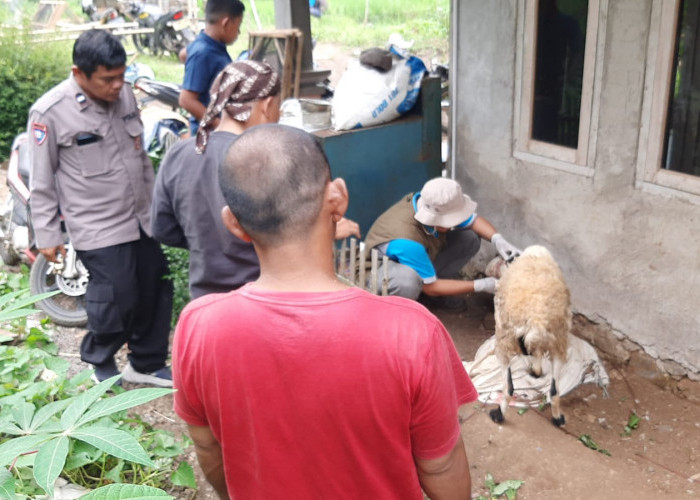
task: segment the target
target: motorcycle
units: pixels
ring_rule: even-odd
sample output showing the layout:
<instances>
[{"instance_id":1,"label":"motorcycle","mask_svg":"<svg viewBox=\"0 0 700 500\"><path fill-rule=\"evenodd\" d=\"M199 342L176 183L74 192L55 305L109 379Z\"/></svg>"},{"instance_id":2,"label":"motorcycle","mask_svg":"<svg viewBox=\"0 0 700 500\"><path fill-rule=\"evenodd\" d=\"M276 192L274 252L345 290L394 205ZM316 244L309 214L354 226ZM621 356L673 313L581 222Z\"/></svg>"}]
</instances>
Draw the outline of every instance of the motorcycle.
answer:
<instances>
[{"instance_id":1,"label":"motorcycle","mask_svg":"<svg viewBox=\"0 0 700 500\"><path fill-rule=\"evenodd\" d=\"M37 306L41 309L58 325L73 327L84 327L87 323L87 314L85 310L85 296L89 276L87 270L77 257L76 251L68 241L66 245L66 257L57 263L49 262L35 247L29 207L29 191L28 187L29 171L27 140L27 134L23 132L17 136L13 142L8 166L7 181L10 194L0 214L0 256L7 265L14 265L23 262L31 266L29 278L31 294L37 294L59 290L59 294L37 302Z\"/></svg>"},{"instance_id":2,"label":"motorcycle","mask_svg":"<svg viewBox=\"0 0 700 500\"><path fill-rule=\"evenodd\" d=\"M449 124L450 97L449 90L449 65L438 62L437 59L432 59L431 64L432 68L430 72L431 76L439 77L441 84L441 125L443 133L447 133Z\"/></svg>"},{"instance_id":3,"label":"motorcycle","mask_svg":"<svg viewBox=\"0 0 700 500\"><path fill-rule=\"evenodd\" d=\"M117 7L113 6L108 7L103 10L98 10L93 0L81 0L81 6L83 13L87 15L90 21L102 24L122 24L127 21L125 17Z\"/></svg>"},{"instance_id":4,"label":"motorcycle","mask_svg":"<svg viewBox=\"0 0 700 500\"><path fill-rule=\"evenodd\" d=\"M126 80L131 84L137 98L145 131L145 141L151 158L165 152L176 140L189 137L189 120L176 110L180 108L178 103L181 86L171 83L154 80L153 72L147 66L136 63L131 65L127 69Z\"/></svg>"},{"instance_id":5,"label":"motorcycle","mask_svg":"<svg viewBox=\"0 0 700 500\"><path fill-rule=\"evenodd\" d=\"M140 28L152 28L154 33L138 33L131 36L137 50L142 53L146 50L150 51L153 55L158 55L163 52L168 52L172 54L177 54L194 40L195 34L183 10L177 9L164 14L156 5L136 2L131 2L129 6L128 12L137 22Z\"/></svg>"}]
</instances>

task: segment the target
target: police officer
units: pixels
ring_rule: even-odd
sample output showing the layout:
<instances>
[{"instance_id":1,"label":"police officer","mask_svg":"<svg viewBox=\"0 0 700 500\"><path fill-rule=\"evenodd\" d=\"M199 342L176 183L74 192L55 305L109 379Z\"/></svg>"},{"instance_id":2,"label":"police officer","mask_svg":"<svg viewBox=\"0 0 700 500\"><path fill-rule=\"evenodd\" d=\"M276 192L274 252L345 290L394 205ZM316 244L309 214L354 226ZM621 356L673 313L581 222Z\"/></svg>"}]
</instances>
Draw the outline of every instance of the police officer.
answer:
<instances>
[{"instance_id":1,"label":"police officer","mask_svg":"<svg viewBox=\"0 0 700 500\"><path fill-rule=\"evenodd\" d=\"M142 143L143 127L135 99L129 86L124 84L126 53L119 40L104 29L83 32L74 44L72 73L68 78L41 97L30 109L28 124L31 166L30 205L38 250L50 261L56 262L66 254L60 220L62 215L70 239L90 276L86 296L88 331L80 346L81 359L95 366L95 378L103 380L119 373L114 360L115 353L126 343L130 351L122 380L166 387L172 386L170 368L166 365L172 306L172 284L163 278L168 272L167 263L158 243L150 237L150 209L154 172Z\"/></svg>"}]
</instances>

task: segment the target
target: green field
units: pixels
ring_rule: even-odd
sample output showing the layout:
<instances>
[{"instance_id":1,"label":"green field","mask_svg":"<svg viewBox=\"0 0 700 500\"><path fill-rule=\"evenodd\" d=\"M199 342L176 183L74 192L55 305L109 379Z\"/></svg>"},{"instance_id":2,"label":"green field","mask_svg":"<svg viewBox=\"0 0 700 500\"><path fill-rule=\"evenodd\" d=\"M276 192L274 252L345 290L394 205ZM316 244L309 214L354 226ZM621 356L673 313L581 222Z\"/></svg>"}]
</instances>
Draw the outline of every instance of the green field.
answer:
<instances>
[{"instance_id":1,"label":"green field","mask_svg":"<svg viewBox=\"0 0 700 500\"><path fill-rule=\"evenodd\" d=\"M414 40L412 51L422 56L427 66L434 57L444 62L448 60L449 42L449 0L415 0L408 2L404 0L328 0L328 9L321 18L311 17L312 38L318 43L333 43L350 52L375 46L385 47L391 33L399 33L407 40ZM242 51L248 48L248 32L252 31L274 29L274 0L244 0L246 11L240 37L228 50L234 58ZM125 46L130 55L130 60L150 65L158 79L180 83L182 79L184 68L173 56L153 57L137 53L131 41L127 37ZM64 19L77 23L86 20L80 8L80 0L69 0ZM0 22L14 25L13 14L9 9L12 2L1 2L0 7ZM14 0L21 8L25 18L30 18L37 6L35 0ZM203 0L200 4L200 18L203 17ZM64 43L65 50L70 51L71 43Z\"/></svg>"}]
</instances>

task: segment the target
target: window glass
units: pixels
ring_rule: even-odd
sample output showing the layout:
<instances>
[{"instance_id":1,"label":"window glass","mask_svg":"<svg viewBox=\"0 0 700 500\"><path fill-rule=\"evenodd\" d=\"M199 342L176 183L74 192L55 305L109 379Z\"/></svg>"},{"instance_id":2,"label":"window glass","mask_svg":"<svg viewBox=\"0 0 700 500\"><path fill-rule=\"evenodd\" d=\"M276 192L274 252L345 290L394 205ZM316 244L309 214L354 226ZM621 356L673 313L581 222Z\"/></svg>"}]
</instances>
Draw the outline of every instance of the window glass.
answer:
<instances>
[{"instance_id":1,"label":"window glass","mask_svg":"<svg viewBox=\"0 0 700 500\"><path fill-rule=\"evenodd\" d=\"M533 111L532 120L532 138L536 140L577 149L578 143L584 59L585 37L587 24L588 0L540 0L538 9Z\"/></svg>"},{"instance_id":2,"label":"window glass","mask_svg":"<svg viewBox=\"0 0 700 500\"><path fill-rule=\"evenodd\" d=\"M662 165L664 169L700 176L700 52L699 48L700 40L698 30L700 26L700 0L682 0L680 4L671 84L672 88L669 94L668 112Z\"/></svg>"}]
</instances>

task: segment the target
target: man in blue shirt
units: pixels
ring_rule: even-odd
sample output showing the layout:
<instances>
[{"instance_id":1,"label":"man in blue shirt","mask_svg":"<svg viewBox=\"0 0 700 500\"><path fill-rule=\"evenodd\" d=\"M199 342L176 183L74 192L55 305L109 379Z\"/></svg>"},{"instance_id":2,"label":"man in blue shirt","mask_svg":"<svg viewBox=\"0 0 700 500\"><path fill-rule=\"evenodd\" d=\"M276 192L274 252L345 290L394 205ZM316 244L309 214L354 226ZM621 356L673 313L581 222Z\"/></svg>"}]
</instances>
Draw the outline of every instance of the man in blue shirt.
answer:
<instances>
[{"instance_id":1,"label":"man in blue shirt","mask_svg":"<svg viewBox=\"0 0 700 500\"><path fill-rule=\"evenodd\" d=\"M490 241L504 259L510 260L521 252L505 240L488 220L476 214L477 204L462 192L461 186L454 180L442 178L429 180L420 192L408 194L379 217L369 230L365 242L367 249L376 248L380 254L389 257L388 268L388 286L390 294L418 300L421 293L429 297L445 297L474 292L495 292L495 278L486 278L469 281L459 279L459 270L479 251L481 239ZM461 302L444 300L435 305L455 306ZM384 274L380 268L379 275Z\"/></svg>"},{"instance_id":2,"label":"man in blue shirt","mask_svg":"<svg viewBox=\"0 0 700 500\"><path fill-rule=\"evenodd\" d=\"M183 86L179 99L179 105L190 113L190 126L192 134L196 133L199 122L203 117L209 102L209 91L214 78L232 61L227 51L227 45L233 44L238 37L245 7L239 0L208 0L205 10L206 27L187 48Z\"/></svg>"}]
</instances>

